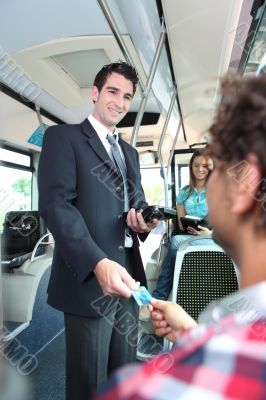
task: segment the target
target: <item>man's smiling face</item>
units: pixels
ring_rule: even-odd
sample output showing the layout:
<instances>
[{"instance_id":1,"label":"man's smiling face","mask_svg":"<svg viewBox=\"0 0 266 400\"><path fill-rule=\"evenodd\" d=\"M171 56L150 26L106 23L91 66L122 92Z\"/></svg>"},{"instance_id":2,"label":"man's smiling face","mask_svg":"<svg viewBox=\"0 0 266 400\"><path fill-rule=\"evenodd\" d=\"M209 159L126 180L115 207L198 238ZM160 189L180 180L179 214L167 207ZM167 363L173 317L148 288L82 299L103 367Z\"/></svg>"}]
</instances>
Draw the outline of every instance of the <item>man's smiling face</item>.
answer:
<instances>
[{"instance_id":1,"label":"man's smiling face","mask_svg":"<svg viewBox=\"0 0 266 400\"><path fill-rule=\"evenodd\" d=\"M113 73L109 75L105 83L100 92L96 86L93 86L92 91L92 98L95 103L94 108L92 115L101 123L111 131L113 131L115 127L123 118L127 113L130 107L133 96L133 83L122 75L117 73Z\"/></svg>"}]
</instances>

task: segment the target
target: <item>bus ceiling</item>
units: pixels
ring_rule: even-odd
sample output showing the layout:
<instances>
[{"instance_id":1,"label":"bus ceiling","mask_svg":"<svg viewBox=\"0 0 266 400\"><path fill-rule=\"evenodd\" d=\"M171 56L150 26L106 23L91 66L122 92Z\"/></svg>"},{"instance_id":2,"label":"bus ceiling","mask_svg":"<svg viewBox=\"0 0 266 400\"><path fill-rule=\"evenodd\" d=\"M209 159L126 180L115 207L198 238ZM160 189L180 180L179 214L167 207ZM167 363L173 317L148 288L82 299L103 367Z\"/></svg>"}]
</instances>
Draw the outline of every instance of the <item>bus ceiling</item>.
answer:
<instances>
[{"instance_id":1,"label":"bus ceiling","mask_svg":"<svg viewBox=\"0 0 266 400\"><path fill-rule=\"evenodd\" d=\"M40 118L36 118L36 103L46 125L57 123L77 123L86 118L92 108L90 91L96 71L104 64L124 59L135 65L140 77L140 84L133 100L131 112L119 128L124 138L133 144L153 141L153 148L147 146L147 150L157 150L162 132L164 136L163 149L168 158L172 148L189 147L190 143L208 141L207 130L213 119L215 106L219 100L218 77L229 70L237 71L252 21L264 2L249 0L230 1L206 0L199 2L183 0L137 0L130 2L119 0L80 0L64 4L50 0L38 3L38 13L36 9L36 1L23 2L14 0L11 6L8 2L1 6L1 17L10 23L0 25L1 44L0 53L0 80L3 84L0 95L0 102L6 104L1 109L1 114L8 109L9 113L0 117L3 122L0 139L16 144L18 134L20 146L24 142L25 147L40 150L27 143L29 131L35 129ZM18 120L11 131L6 115ZM28 119L24 130L21 122L26 121L26 114ZM12 106L7 96L12 98ZM45 22L49 20L49 29ZM13 35L9 32L19 32Z\"/></svg>"}]
</instances>

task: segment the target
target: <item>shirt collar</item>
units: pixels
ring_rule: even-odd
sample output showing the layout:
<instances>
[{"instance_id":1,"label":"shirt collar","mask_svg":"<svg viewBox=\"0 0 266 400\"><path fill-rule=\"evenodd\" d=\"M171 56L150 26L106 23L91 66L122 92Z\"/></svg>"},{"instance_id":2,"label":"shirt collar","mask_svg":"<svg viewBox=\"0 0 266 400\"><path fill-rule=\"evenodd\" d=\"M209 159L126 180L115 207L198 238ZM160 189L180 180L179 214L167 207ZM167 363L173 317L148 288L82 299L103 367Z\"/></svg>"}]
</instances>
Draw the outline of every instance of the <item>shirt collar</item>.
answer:
<instances>
[{"instance_id":1,"label":"shirt collar","mask_svg":"<svg viewBox=\"0 0 266 400\"><path fill-rule=\"evenodd\" d=\"M202 323L216 323L229 315L234 315L237 321L246 322L257 320L262 316L266 314L266 280L260 283L241 290L216 302L214 302L207 307L205 311L201 314L199 322Z\"/></svg>"},{"instance_id":2,"label":"shirt collar","mask_svg":"<svg viewBox=\"0 0 266 400\"><path fill-rule=\"evenodd\" d=\"M193 192L195 192L198 196L198 194L205 193L206 191L206 186L204 186L201 191L200 193L198 191L196 187L194 187Z\"/></svg>"},{"instance_id":3,"label":"shirt collar","mask_svg":"<svg viewBox=\"0 0 266 400\"><path fill-rule=\"evenodd\" d=\"M110 131L92 115L90 114L88 117L88 119L91 124L97 133L102 142L105 141L107 141L107 135ZM115 130L112 132L111 133L116 135L116 140L118 143L119 138L118 131L116 127Z\"/></svg>"}]
</instances>

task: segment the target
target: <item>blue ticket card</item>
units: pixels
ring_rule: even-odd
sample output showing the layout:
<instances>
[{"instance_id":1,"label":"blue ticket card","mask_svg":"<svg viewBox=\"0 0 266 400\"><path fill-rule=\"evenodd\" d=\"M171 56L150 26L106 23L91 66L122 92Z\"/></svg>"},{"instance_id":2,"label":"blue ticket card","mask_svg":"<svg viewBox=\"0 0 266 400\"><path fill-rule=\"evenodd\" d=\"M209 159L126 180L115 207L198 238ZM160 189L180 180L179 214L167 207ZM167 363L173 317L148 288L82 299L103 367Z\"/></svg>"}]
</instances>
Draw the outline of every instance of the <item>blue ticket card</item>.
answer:
<instances>
[{"instance_id":1,"label":"blue ticket card","mask_svg":"<svg viewBox=\"0 0 266 400\"><path fill-rule=\"evenodd\" d=\"M149 304L152 298L151 294L148 291L144 286L140 286L138 290L131 290L132 295L136 301L139 306L141 306Z\"/></svg>"}]
</instances>

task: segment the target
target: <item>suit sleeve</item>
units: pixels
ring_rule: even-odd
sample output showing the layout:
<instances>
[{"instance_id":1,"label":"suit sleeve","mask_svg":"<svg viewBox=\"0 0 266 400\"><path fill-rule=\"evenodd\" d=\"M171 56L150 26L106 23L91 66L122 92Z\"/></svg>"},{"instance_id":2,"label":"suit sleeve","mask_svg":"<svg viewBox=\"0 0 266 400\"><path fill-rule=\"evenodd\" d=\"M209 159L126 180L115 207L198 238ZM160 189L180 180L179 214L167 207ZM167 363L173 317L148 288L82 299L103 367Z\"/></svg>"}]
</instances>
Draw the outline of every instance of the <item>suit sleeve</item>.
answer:
<instances>
[{"instance_id":1,"label":"suit sleeve","mask_svg":"<svg viewBox=\"0 0 266 400\"><path fill-rule=\"evenodd\" d=\"M38 174L39 198L39 211L49 229L53 235L56 243L56 247L63 258L66 264L71 266L76 272L78 281L83 282L91 272L97 263L99 261L107 256L93 240L82 216L79 211L73 204L77 196L76 189L77 182L76 169L76 156L69 137L68 126L65 127L63 126L52 127L47 130L44 136L44 141L39 163Z\"/></svg>"}]
</instances>

